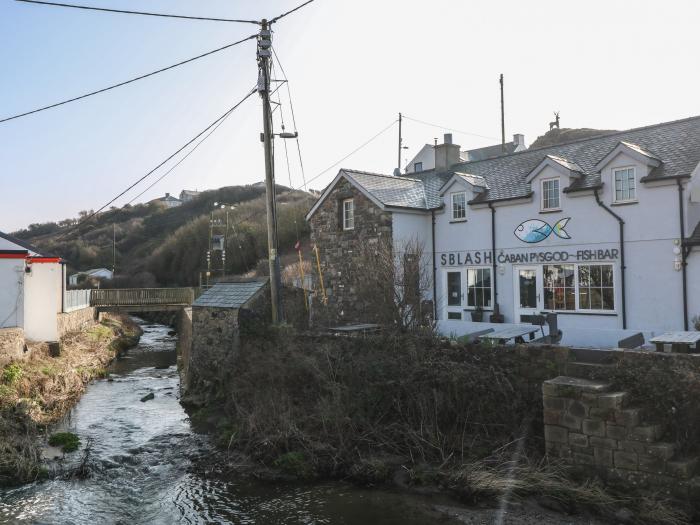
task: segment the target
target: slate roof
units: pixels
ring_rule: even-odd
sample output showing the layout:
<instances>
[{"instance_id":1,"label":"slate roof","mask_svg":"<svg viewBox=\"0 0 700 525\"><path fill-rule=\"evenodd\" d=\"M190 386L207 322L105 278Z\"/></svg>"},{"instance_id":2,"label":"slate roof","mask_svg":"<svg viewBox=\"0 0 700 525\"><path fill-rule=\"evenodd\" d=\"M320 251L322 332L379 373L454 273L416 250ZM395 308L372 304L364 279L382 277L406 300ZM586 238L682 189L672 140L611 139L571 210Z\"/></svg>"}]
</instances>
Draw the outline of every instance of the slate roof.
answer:
<instances>
[{"instance_id":1,"label":"slate roof","mask_svg":"<svg viewBox=\"0 0 700 525\"><path fill-rule=\"evenodd\" d=\"M699 246L700 244L700 223L698 223L693 232L692 235L685 240L685 244L689 246Z\"/></svg>"},{"instance_id":2,"label":"slate roof","mask_svg":"<svg viewBox=\"0 0 700 525\"><path fill-rule=\"evenodd\" d=\"M429 203L426 198L426 192L423 182L417 178L389 176L380 174L344 169L342 171L374 197L386 206L428 209Z\"/></svg>"},{"instance_id":3,"label":"slate roof","mask_svg":"<svg viewBox=\"0 0 700 525\"><path fill-rule=\"evenodd\" d=\"M0 231L0 237L25 249L36 254L41 257L57 257L57 255L45 253L40 250L34 246L22 240Z\"/></svg>"},{"instance_id":4,"label":"slate roof","mask_svg":"<svg viewBox=\"0 0 700 525\"><path fill-rule=\"evenodd\" d=\"M242 282L230 283L217 283L207 290L198 298L194 301L193 306L198 307L240 308L253 298L267 283L266 279L265 281Z\"/></svg>"},{"instance_id":5,"label":"slate roof","mask_svg":"<svg viewBox=\"0 0 700 525\"><path fill-rule=\"evenodd\" d=\"M485 147L462 151L460 153L461 157L467 162L484 160L500 156L514 153L517 147L516 142L508 142L503 145L499 144Z\"/></svg>"}]
</instances>

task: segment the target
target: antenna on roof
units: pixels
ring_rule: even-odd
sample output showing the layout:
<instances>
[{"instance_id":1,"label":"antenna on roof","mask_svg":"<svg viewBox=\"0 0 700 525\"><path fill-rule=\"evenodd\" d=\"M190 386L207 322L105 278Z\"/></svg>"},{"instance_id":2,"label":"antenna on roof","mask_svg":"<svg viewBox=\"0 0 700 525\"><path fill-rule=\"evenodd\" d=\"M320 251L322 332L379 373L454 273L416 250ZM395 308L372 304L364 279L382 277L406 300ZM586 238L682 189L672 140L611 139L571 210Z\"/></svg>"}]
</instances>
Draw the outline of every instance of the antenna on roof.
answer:
<instances>
[{"instance_id":1,"label":"antenna on roof","mask_svg":"<svg viewBox=\"0 0 700 525\"><path fill-rule=\"evenodd\" d=\"M501 106L501 118L502 150L505 154L506 149L505 142L505 124L504 101L504 78L503 74L500 74L500 78L499 80L500 84Z\"/></svg>"}]
</instances>

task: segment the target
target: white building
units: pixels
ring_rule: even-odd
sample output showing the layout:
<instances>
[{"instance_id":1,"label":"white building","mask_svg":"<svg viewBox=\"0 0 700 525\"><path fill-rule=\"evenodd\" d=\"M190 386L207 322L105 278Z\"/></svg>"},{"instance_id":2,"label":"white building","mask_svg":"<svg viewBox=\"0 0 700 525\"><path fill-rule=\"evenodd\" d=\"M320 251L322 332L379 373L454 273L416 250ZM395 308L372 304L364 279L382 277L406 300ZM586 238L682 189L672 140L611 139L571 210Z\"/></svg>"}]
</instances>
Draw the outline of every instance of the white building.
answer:
<instances>
[{"instance_id":1,"label":"white building","mask_svg":"<svg viewBox=\"0 0 700 525\"><path fill-rule=\"evenodd\" d=\"M0 232L0 328L16 327L23 328L26 339L40 341L52 341L58 339L57 315L61 313L65 287L65 265L59 257L45 254L25 242Z\"/></svg>"},{"instance_id":2,"label":"white building","mask_svg":"<svg viewBox=\"0 0 700 525\"><path fill-rule=\"evenodd\" d=\"M523 134L514 134L512 142L468 150L460 151L459 156L461 162L484 160L517 152L523 151L527 148ZM414 157L404 168L404 173L411 173L435 169L435 164L436 146L425 144ZM445 143L452 143L452 134L445 134Z\"/></svg>"},{"instance_id":3,"label":"white building","mask_svg":"<svg viewBox=\"0 0 700 525\"><path fill-rule=\"evenodd\" d=\"M184 203L189 202L193 200L198 197L201 193L201 192L194 190L182 190L179 196L180 201Z\"/></svg>"},{"instance_id":4,"label":"white building","mask_svg":"<svg viewBox=\"0 0 700 525\"><path fill-rule=\"evenodd\" d=\"M69 275L68 280L70 286L75 286L79 284L79 281L94 280L109 280L113 278L113 273L111 270L104 268L93 269L87 270Z\"/></svg>"},{"instance_id":5,"label":"white building","mask_svg":"<svg viewBox=\"0 0 700 525\"><path fill-rule=\"evenodd\" d=\"M397 251L408 240L416 239L424 245L425 264L433 276L430 296L441 333L461 335L476 330L470 314L481 307L487 320L496 309L508 324L526 322L533 313L557 312L564 345L613 346L624 336L643 331L646 337L665 331L692 328L692 318L700 313L700 248L700 193L700 116L532 150L527 150L484 160L461 162L459 147L449 140L433 148L435 169L397 177L342 170L307 215L320 250L334 253L351 245L355 231L362 231L363 223L389 216L392 238ZM338 210L339 226L328 235L314 216L322 206ZM324 274L339 276L339 268L324 268ZM333 295L344 292L330 289L331 303ZM337 185L343 193L334 194ZM366 236L356 242L369 242Z\"/></svg>"},{"instance_id":6,"label":"white building","mask_svg":"<svg viewBox=\"0 0 700 525\"><path fill-rule=\"evenodd\" d=\"M158 202L162 203L166 205L166 207L171 208L176 207L182 205L183 201L173 196L169 193L166 193L164 197L158 198L149 202Z\"/></svg>"}]
</instances>

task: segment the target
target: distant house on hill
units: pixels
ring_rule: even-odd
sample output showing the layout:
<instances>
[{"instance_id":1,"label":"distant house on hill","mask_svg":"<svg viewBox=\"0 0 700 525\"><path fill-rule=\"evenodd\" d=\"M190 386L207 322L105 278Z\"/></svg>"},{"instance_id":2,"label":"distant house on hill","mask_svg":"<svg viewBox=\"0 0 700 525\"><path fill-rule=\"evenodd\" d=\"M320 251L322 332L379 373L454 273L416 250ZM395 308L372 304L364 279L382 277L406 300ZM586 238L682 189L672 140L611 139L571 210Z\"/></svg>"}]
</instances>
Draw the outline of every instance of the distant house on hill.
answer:
<instances>
[{"instance_id":1,"label":"distant house on hill","mask_svg":"<svg viewBox=\"0 0 700 525\"><path fill-rule=\"evenodd\" d=\"M468 150L460 151L459 157L461 162L467 162L485 160L526 150L524 135L520 134L514 134L513 141L503 144L499 144ZM435 169L435 146L426 143L405 167L404 172L411 173ZM451 142L451 133L444 136Z\"/></svg>"},{"instance_id":2,"label":"distant house on hill","mask_svg":"<svg viewBox=\"0 0 700 525\"><path fill-rule=\"evenodd\" d=\"M158 202L163 203L169 208L176 207L182 205L183 201L173 196L168 193L166 193L164 197L158 198L148 202Z\"/></svg>"},{"instance_id":3,"label":"distant house on hill","mask_svg":"<svg viewBox=\"0 0 700 525\"><path fill-rule=\"evenodd\" d=\"M68 279L70 286L76 286L81 282L108 279L113 279L113 273L111 270L104 268L96 268L98 269L93 269L75 273L70 275Z\"/></svg>"},{"instance_id":4,"label":"distant house on hill","mask_svg":"<svg viewBox=\"0 0 700 525\"><path fill-rule=\"evenodd\" d=\"M194 190L182 190L179 196L180 201L184 203L189 202L193 200L198 197L201 193L201 192Z\"/></svg>"}]
</instances>

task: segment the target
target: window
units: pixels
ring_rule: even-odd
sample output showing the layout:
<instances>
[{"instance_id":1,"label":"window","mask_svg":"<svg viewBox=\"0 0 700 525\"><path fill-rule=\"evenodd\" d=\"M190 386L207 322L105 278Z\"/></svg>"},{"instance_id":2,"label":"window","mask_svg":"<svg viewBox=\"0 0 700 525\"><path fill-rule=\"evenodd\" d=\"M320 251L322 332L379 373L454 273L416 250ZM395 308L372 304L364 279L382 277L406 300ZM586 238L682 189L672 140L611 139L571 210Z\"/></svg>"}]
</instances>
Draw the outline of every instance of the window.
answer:
<instances>
[{"instance_id":1,"label":"window","mask_svg":"<svg viewBox=\"0 0 700 525\"><path fill-rule=\"evenodd\" d=\"M447 317L450 320L461 320L462 318L462 314L459 312L448 312Z\"/></svg>"},{"instance_id":2,"label":"window","mask_svg":"<svg viewBox=\"0 0 700 525\"><path fill-rule=\"evenodd\" d=\"M466 217L466 192L461 192L457 193L451 193L452 211L452 220L464 220Z\"/></svg>"},{"instance_id":3,"label":"window","mask_svg":"<svg viewBox=\"0 0 700 525\"><path fill-rule=\"evenodd\" d=\"M467 307L487 309L492 307L491 294L491 268L469 268L467 271Z\"/></svg>"},{"instance_id":4,"label":"window","mask_svg":"<svg viewBox=\"0 0 700 525\"><path fill-rule=\"evenodd\" d=\"M342 201L343 213L343 230L354 230L354 204L353 199L347 199Z\"/></svg>"},{"instance_id":5,"label":"window","mask_svg":"<svg viewBox=\"0 0 700 525\"><path fill-rule=\"evenodd\" d=\"M423 167L423 163L421 162L417 162L415 163L414 164L414 172L422 171Z\"/></svg>"},{"instance_id":6,"label":"window","mask_svg":"<svg viewBox=\"0 0 700 525\"><path fill-rule=\"evenodd\" d=\"M613 174L615 190L614 202L636 201L636 191L635 168L624 168L614 170Z\"/></svg>"},{"instance_id":7,"label":"window","mask_svg":"<svg viewBox=\"0 0 700 525\"><path fill-rule=\"evenodd\" d=\"M614 310L614 292L613 265L578 265L578 281L579 309L586 310Z\"/></svg>"},{"instance_id":8,"label":"window","mask_svg":"<svg viewBox=\"0 0 700 525\"><path fill-rule=\"evenodd\" d=\"M543 179L541 185L542 193L541 210L556 210L560 209L560 202L559 181L558 177L553 179Z\"/></svg>"},{"instance_id":9,"label":"window","mask_svg":"<svg viewBox=\"0 0 700 525\"><path fill-rule=\"evenodd\" d=\"M544 308L547 310L576 310L575 297L575 273L573 265L544 265L543 270Z\"/></svg>"},{"instance_id":10,"label":"window","mask_svg":"<svg viewBox=\"0 0 700 525\"><path fill-rule=\"evenodd\" d=\"M461 279L461 272L447 272L448 306L459 306L462 304Z\"/></svg>"}]
</instances>

